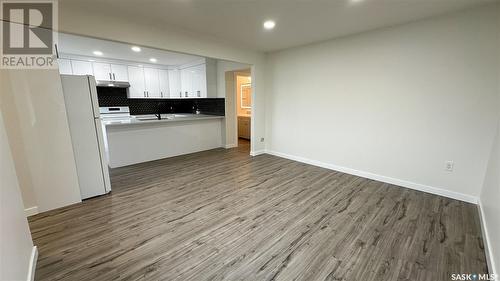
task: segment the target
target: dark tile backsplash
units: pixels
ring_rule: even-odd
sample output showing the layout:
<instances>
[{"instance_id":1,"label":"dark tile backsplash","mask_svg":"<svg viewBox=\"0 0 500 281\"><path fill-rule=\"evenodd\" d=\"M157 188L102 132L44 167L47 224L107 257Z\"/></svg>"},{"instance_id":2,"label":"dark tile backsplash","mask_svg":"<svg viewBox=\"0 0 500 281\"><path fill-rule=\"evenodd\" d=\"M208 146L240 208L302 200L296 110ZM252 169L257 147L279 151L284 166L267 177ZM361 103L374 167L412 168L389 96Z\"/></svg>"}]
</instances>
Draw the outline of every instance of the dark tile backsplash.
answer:
<instances>
[{"instance_id":1,"label":"dark tile backsplash","mask_svg":"<svg viewBox=\"0 0 500 281\"><path fill-rule=\"evenodd\" d=\"M127 89L123 88L101 87L97 87L99 106L129 106L131 115L152 114L159 113L194 113L197 107L202 114L217 115L225 115L225 98L211 98L189 99L135 99L137 98L131 99L127 98Z\"/></svg>"}]
</instances>

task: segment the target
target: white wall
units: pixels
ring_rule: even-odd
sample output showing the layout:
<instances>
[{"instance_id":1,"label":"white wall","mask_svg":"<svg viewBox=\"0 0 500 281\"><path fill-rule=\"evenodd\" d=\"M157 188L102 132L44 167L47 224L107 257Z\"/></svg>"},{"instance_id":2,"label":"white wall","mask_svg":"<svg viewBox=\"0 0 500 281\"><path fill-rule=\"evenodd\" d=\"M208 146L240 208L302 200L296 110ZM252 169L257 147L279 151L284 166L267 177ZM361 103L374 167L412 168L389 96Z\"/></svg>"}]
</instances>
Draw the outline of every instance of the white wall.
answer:
<instances>
[{"instance_id":1,"label":"white wall","mask_svg":"<svg viewBox=\"0 0 500 281\"><path fill-rule=\"evenodd\" d=\"M267 150L285 156L357 174L474 202L479 194L493 139L495 122L498 110L496 106L498 71L497 51L500 47L498 43L498 5L493 5L400 26L370 32L269 54L267 72ZM454 160L455 166L453 173L444 171L446 160Z\"/></svg>"},{"instance_id":2,"label":"white wall","mask_svg":"<svg viewBox=\"0 0 500 281\"><path fill-rule=\"evenodd\" d=\"M0 70L0 106L6 125L7 134L12 147L13 158L16 163L16 169L19 180L26 209L34 208L41 212L72 204L81 201L75 163L67 119L60 78L58 70ZM24 187L23 183L31 183ZM36 204L31 206L26 203Z\"/></svg>"},{"instance_id":3,"label":"white wall","mask_svg":"<svg viewBox=\"0 0 500 281\"><path fill-rule=\"evenodd\" d=\"M500 236L498 235L500 232L500 154L500 140L499 129L497 127L495 141L492 149L481 195L480 200L482 215L483 226L486 226L485 233L486 242L490 256L489 257L490 269L494 269L494 273L500 273L500 268L498 267L500 260Z\"/></svg>"},{"instance_id":4,"label":"white wall","mask_svg":"<svg viewBox=\"0 0 500 281\"><path fill-rule=\"evenodd\" d=\"M500 119L499 119L495 132L494 142L492 146L488 164L480 197L480 206L484 233L486 241L487 256L490 270L498 276L500 273L500 236L498 235L500 232L500 150ZM498 83L498 109L500 113L500 66L497 71ZM498 60L500 65L500 48L498 51ZM500 28L500 16L498 19L498 25ZM500 33L497 38L500 42Z\"/></svg>"},{"instance_id":5,"label":"white wall","mask_svg":"<svg viewBox=\"0 0 500 281\"><path fill-rule=\"evenodd\" d=\"M24 214L24 210L15 170L13 163L4 125L2 114L0 115L0 194L0 280L27 280L28 273L30 268L30 262L33 246L32 240L27 221Z\"/></svg>"},{"instance_id":6,"label":"white wall","mask_svg":"<svg viewBox=\"0 0 500 281\"><path fill-rule=\"evenodd\" d=\"M265 129L264 54L246 49L242 46L235 46L216 38L201 34L190 32L171 26L158 27L140 23L139 19L131 20L127 17L118 17L111 11L104 11L98 7L92 7L81 1L60 1L59 6L59 29L63 32L92 37L136 44L144 46L220 59L244 63L252 65L254 96L253 102L254 106L252 120L253 131L252 140L252 150L264 150L265 143L258 140L265 135Z\"/></svg>"}]
</instances>

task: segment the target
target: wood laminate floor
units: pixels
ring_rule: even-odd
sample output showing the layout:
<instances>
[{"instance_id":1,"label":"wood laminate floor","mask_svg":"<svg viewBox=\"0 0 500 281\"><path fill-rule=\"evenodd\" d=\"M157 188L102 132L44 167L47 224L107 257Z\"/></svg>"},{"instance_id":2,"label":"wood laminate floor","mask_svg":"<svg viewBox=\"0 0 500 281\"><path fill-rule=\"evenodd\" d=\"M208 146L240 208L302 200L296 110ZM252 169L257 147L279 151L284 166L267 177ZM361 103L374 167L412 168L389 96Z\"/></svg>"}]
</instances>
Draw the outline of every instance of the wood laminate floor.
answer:
<instances>
[{"instance_id":1,"label":"wood laminate floor","mask_svg":"<svg viewBox=\"0 0 500 281\"><path fill-rule=\"evenodd\" d=\"M429 281L450 280L450 273L487 272L476 206L453 200L267 155L248 157L248 147L241 146L230 150L219 149L116 169L112 171L113 194L88 200L82 203L37 215L29 219L34 242L39 248L36 280L352 280L422 280Z\"/></svg>"}]
</instances>

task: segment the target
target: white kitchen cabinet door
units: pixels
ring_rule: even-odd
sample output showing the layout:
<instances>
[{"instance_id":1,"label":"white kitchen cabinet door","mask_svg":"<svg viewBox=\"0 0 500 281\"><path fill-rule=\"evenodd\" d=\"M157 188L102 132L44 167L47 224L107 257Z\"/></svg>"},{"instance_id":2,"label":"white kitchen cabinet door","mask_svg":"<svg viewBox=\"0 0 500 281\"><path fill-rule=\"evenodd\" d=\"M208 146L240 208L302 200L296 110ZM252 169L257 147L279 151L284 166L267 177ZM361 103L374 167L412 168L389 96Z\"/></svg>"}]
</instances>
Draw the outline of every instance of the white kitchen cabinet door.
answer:
<instances>
[{"instance_id":1,"label":"white kitchen cabinet door","mask_svg":"<svg viewBox=\"0 0 500 281\"><path fill-rule=\"evenodd\" d=\"M206 98L207 96L207 91L206 70L206 66L207 65L203 64L202 65L194 66L193 69L193 79L192 83L193 91L193 97L200 98Z\"/></svg>"},{"instance_id":2,"label":"white kitchen cabinet door","mask_svg":"<svg viewBox=\"0 0 500 281\"><path fill-rule=\"evenodd\" d=\"M71 60L67 59L58 59L59 73L61 74L72 75L73 73L71 64Z\"/></svg>"},{"instance_id":3,"label":"white kitchen cabinet door","mask_svg":"<svg viewBox=\"0 0 500 281\"><path fill-rule=\"evenodd\" d=\"M75 60L71 60L71 64L73 73L73 75L94 75L91 62L85 61Z\"/></svg>"},{"instance_id":4,"label":"white kitchen cabinet door","mask_svg":"<svg viewBox=\"0 0 500 281\"><path fill-rule=\"evenodd\" d=\"M129 90L129 98L145 98L146 96L145 82L144 71L142 67L128 66L128 76L130 85Z\"/></svg>"},{"instance_id":5,"label":"white kitchen cabinet door","mask_svg":"<svg viewBox=\"0 0 500 281\"><path fill-rule=\"evenodd\" d=\"M193 96L193 74L194 70L190 67L189 68L181 69L180 74L181 80L181 84L182 98L187 98Z\"/></svg>"},{"instance_id":6,"label":"white kitchen cabinet door","mask_svg":"<svg viewBox=\"0 0 500 281\"><path fill-rule=\"evenodd\" d=\"M169 84L169 77L168 72L167 70L159 69L158 72L159 80L160 96L163 98L167 98L170 96L169 91L170 93Z\"/></svg>"},{"instance_id":7,"label":"white kitchen cabinet door","mask_svg":"<svg viewBox=\"0 0 500 281\"><path fill-rule=\"evenodd\" d=\"M128 75L127 65L111 64L111 70L113 81L126 82L130 81L129 80Z\"/></svg>"},{"instance_id":8,"label":"white kitchen cabinet door","mask_svg":"<svg viewBox=\"0 0 500 281\"><path fill-rule=\"evenodd\" d=\"M150 68L144 68L144 76L146 93L146 97L153 98L157 98L161 97L160 92L159 78L158 69Z\"/></svg>"},{"instance_id":9,"label":"white kitchen cabinet door","mask_svg":"<svg viewBox=\"0 0 500 281\"><path fill-rule=\"evenodd\" d=\"M102 63L94 62L92 63L95 79L98 81L112 81L111 66L111 65L107 63Z\"/></svg>"},{"instance_id":10,"label":"white kitchen cabinet door","mask_svg":"<svg viewBox=\"0 0 500 281\"><path fill-rule=\"evenodd\" d=\"M170 94L170 98L179 98L182 96L180 83L180 72L177 68L173 70L168 70L169 84Z\"/></svg>"}]
</instances>

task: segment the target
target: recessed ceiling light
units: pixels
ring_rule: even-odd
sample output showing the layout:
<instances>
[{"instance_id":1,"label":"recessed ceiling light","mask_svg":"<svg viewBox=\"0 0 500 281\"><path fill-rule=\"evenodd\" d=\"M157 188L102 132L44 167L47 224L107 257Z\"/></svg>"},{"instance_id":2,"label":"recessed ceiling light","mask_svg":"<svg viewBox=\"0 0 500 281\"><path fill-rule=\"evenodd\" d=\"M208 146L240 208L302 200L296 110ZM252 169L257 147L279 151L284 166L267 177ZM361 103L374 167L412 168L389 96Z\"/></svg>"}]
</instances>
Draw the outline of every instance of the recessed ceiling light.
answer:
<instances>
[{"instance_id":1,"label":"recessed ceiling light","mask_svg":"<svg viewBox=\"0 0 500 281\"><path fill-rule=\"evenodd\" d=\"M155 63L157 62L157 59L155 58L150 58L149 61Z\"/></svg>"},{"instance_id":2,"label":"recessed ceiling light","mask_svg":"<svg viewBox=\"0 0 500 281\"><path fill-rule=\"evenodd\" d=\"M349 3L355 4L363 2L365 0L348 0L351 2Z\"/></svg>"},{"instance_id":3,"label":"recessed ceiling light","mask_svg":"<svg viewBox=\"0 0 500 281\"><path fill-rule=\"evenodd\" d=\"M132 45L131 50L135 52L140 52L141 50L141 48L137 46L133 46Z\"/></svg>"},{"instance_id":4,"label":"recessed ceiling light","mask_svg":"<svg viewBox=\"0 0 500 281\"><path fill-rule=\"evenodd\" d=\"M96 51L98 50L94 51L93 50L93 54L98 56L102 56L104 54L100 51Z\"/></svg>"},{"instance_id":5,"label":"recessed ceiling light","mask_svg":"<svg viewBox=\"0 0 500 281\"><path fill-rule=\"evenodd\" d=\"M268 20L263 23L263 27L268 30L270 30L274 28L276 24L275 22L271 20Z\"/></svg>"}]
</instances>

